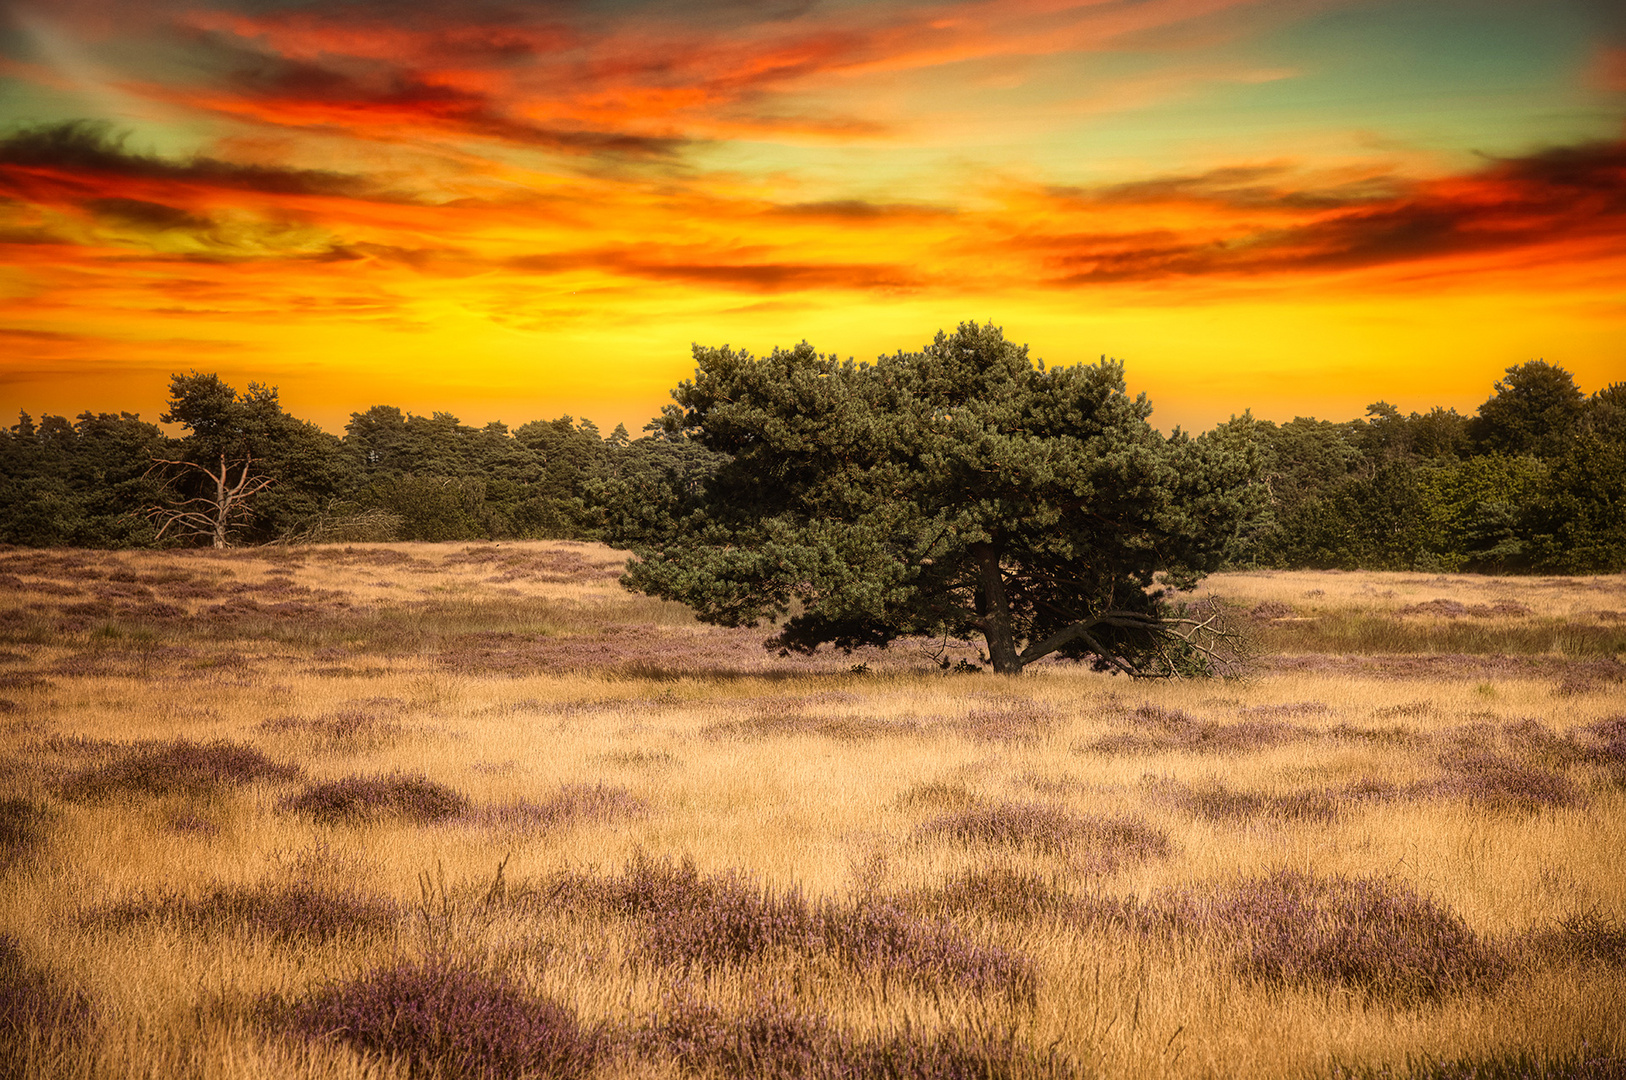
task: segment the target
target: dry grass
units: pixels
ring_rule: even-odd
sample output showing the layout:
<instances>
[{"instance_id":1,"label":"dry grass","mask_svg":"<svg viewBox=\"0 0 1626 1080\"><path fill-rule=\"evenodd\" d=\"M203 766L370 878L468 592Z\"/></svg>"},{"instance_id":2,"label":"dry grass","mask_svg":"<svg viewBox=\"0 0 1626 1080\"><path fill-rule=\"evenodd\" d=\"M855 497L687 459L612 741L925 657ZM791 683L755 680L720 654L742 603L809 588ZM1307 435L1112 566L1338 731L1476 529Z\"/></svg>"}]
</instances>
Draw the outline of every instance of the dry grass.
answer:
<instances>
[{"instance_id":1,"label":"dry grass","mask_svg":"<svg viewBox=\"0 0 1626 1080\"><path fill-rule=\"evenodd\" d=\"M0 551L0 1078L423 1076L759 1077L1318 1077L1617 1076L1626 1068L1626 863L1617 853L1626 822L1626 578L1522 579L1290 573L1217 575L1209 586L1248 613L1266 653L1244 681L1140 685L1055 662L1017 679L944 673L913 648L787 660L759 647L764 631L722 631L616 587L617 554L586 544L365 545L217 552Z\"/></svg>"}]
</instances>

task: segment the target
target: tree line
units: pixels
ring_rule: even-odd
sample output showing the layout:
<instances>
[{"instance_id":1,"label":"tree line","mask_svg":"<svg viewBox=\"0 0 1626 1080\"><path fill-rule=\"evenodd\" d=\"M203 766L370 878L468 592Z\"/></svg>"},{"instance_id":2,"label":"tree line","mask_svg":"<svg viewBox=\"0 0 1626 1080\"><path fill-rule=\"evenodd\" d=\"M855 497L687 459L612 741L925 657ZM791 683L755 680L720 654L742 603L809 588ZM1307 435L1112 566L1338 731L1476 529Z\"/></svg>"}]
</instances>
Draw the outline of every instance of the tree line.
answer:
<instances>
[{"instance_id":1,"label":"tree line","mask_svg":"<svg viewBox=\"0 0 1626 1080\"><path fill-rule=\"evenodd\" d=\"M569 417L472 427L443 411L420 417L386 405L353 414L340 437L285 412L275 388L252 383L241 391L212 374L173 375L162 421L181 427L177 437L129 412L21 418L0 432L0 543L33 546L139 547L177 544L536 538L598 539L629 548L659 543L704 487L751 444L697 438L681 404L669 407L635 438L620 425L606 435L590 422ZM1565 573L1626 571L1626 384L1616 383L1587 396L1562 367L1536 360L1510 367L1471 416L1440 408L1407 415L1380 401L1364 417L1341 423L1302 417L1281 425L1243 415L1196 437L1194 447L1228 447L1249 493L1208 560L1212 565ZM952 375L970 385L982 376L969 368Z\"/></svg>"}]
</instances>

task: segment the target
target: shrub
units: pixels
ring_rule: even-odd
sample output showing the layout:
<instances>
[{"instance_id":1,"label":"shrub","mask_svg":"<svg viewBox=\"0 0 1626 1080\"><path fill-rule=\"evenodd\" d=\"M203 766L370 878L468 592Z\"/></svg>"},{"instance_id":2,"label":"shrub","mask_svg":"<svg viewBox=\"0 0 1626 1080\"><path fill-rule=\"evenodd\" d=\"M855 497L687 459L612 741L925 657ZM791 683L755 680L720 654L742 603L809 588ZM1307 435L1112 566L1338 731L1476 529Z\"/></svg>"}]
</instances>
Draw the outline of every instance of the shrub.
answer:
<instances>
[{"instance_id":1,"label":"shrub","mask_svg":"<svg viewBox=\"0 0 1626 1080\"><path fill-rule=\"evenodd\" d=\"M1081 855L1088 861L1109 870L1123 862L1168 855L1170 847L1167 835L1138 819L1127 816L1108 817L1076 814L1062 807L1046 804L998 803L948 813L923 824L918 831L922 837L945 837L965 844L981 844L1030 850L1048 854Z\"/></svg>"},{"instance_id":2,"label":"shrub","mask_svg":"<svg viewBox=\"0 0 1626 1080\"><path fill-rule=\"evenodd\" d=\"M913 1027L862 1040L785 1001L759 997L742 1015L730 1016L710 1005L685 997L667 1000L660 1014L640 1036L645 1052L673 1058L687 1070L708 1070L719 1076L749 1077L753 1080L1052 1080L1079 1075L1074 1066L1051 1051L1044 1054L1020 1043L1013 1033L991 1034L957 1029L933 1034Z\"/></svg>"},{"instance_id":3,"label":"shrub","mask_svg":"<svg viewBox=\"0 0 1626 1080\"><path fill-rule=\"evenodd\" d=\"M929 985L960 985L978 990L997 989L1019 997L1031 994L1035 979L1031 962L1015 953L974 941L950 921L918 915L902 903L868 895L845 901L830 899L812 904L796 889L779 892L760 886L737 871L702 876L690 860L679 864L639 858L619 876L597 884L599 901L611 911L634 919L641 955L655 965L693 966L702 970L748 963L775 952L830 956L851 970L884 972Z\"/></svg>"},{"instance_id":4,"label":"shrub","mask_svg":"<svg viewBox=\"0 0 1626 1080\"><path fill-rule=\"evenodd\" d=\"M21 858L29 849L42 841L46 833L47 815L45 810L26 797L0 797L0 872L4 871Z\"/></svg>"},{"instance_id":5,"label":"shrub","mask_svg":"<svg viewBox=\"0 0 1626 1080\"><path fill-rule=\"evenodd\" d=\"M1146 704L1135 710L1133 717L1138 723L1135 729L1102 737L1080 747L1084 751L1112 755L1151 754L1168 752L1236 754L1256 752L1310 737L1308 729L1273 718L1246 720L1232 725L1198 719L1182 711Z\"/></svg>"},{"instance_id":6,"label":"shrub","mask_svg":"<svg viewBox=\"0 0 1626 1080\"><path fill-rule=\"evenodd\" d=\"M63 797L77 801L98 801L130 794L157 796L206 794L220 787L241 785L260 780L288 781L300 775L298 766L276 763L253 747L221 740L205 743L178 740L155 744L135 744L110 762L86 768L70 776L59 787Z\"/></svg>"},{"instance_id":7,"label":"shrub","mask_svg":"<svg viewBox=\"0 0 1626 1080\"><path fill-rule=\"evenodd\" d=\"M1562 958L1604 963L1618 966L1626 965L1626 921L1602 914L1597 909L1568 916L1552 926L1532 934L1529 943L1538 953Z\"/></svg>"},{"instance_id":8,"label":"shrub","mask_svg":"<svg viewBox=\"0 0 1626 1080\"><path fill-rule=\"evenodd\" d=\"M1439 762L1445 772L1435 780L1422 782L1415 792L1421 795L1468 799L1499 809L1528 811L1572 804L1580 800L1580 790L1574 782L1562 774L1530 766L1488 750L1462 747L1440 755Z\"/></svg>"},{"instance_id":9,"label":"shrub","mask_svg":"<svg viewBox=\"0 0 1626 1080\"><path fill-rule=\"evenodd\" d=\"M311 785L282 804L285 808L308 814L322 824L376 820L381 818L396 817L419 823L435 822L463 813L469 806L466 796L423 775L398 772L384 775L347 777L339 780Z\"/></svg>"},{"instance_id":10,"label":"shrub","mask_svg":"<svg viewBox=\"0 0 1626 1080\"><path fill-rule=\"evenodd\" d=\"M1506 971L1506 960L1478 939L1458 915L1397 881L1382 878L1316 877L1286 869L1270 876L1245 879L1202 898L1170 897L1164 901L1188 927L1226 939L1234 950L1239 971L1262 982L1283 985L1337 985L1376 997L1423 999L1501 980Z\"/></svg>"},{"instance_id":11,"label":"shrub","mask_svg":"<svg viewBox=\"0 0 1626 1080\"><path fill-rule=\"evenodd\" d=\"M644 816L648 810L648 802L624 788L601 784L565 784L551 797L539 803L525 800L476 808L466 813L466 819L473 824L500 829L524 831L560 828L579 822L604 822L624 818Z\"/></svg>"},{"instance_id":12,"label":"shrub","mask_svg":"<svg viewBox=\"0 0 1626 1080\"><path fill-rule=\"evenodd\" d=\"M143 897L106 908L90 916L90 921L115 928L146 923L168 924L192 931L251 934L281 943L325 942L339 938L383 933L395 927L397 910L390 902L351 893L326 890L305 882L267 887L234 887L218 889L198 899L167 893L154 898Z\"/></svg>"},{"instance_id":13,"label":"shrub","mask_svg":"<svg viewBox=\"0 0 1626 1080\"><path fill-rule=\"evenodd\" d=\"M309 1040L333 1039L404 1063L412 1077L463 1078L578 1077L590 1069L605 1047L603 1031L584 1026L572 1010L549 999L531 995L503 977L454 966L402 962L320 990L291 1005L268 1004L266 1013Z\"/></svg>"},{"instance_id":14,"label":"shrub","mask_svg":"<svg viewBox=\"0 0 1626 1080\"><path fill-rule=\"evenodd\" d=\"M81 1044L87 1038L93 1018L90 1002L82 993L63 987L50 973L27 965L17 938L0 931L0 1080L20 1080L35 1073L33 1059L54 1049Z\"/></svg>"}]
</instances>

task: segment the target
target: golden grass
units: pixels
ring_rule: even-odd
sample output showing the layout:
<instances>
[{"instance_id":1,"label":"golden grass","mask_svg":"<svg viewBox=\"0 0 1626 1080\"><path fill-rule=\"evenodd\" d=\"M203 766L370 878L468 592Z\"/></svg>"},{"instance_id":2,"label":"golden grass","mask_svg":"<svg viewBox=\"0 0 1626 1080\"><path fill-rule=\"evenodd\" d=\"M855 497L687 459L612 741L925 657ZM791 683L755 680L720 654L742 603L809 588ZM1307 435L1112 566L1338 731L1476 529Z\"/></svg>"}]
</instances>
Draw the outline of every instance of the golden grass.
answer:
<instances>
[{"instance_id":1,"label":"golden grass","mask_svg":"<svg viewBox=\"0 0 1626 1080\"><path fill-rule=\"evenodd\" d=\"M405 1076L406 1062L294 1035L266 1020L266 1004L440 949L623 1032L641 1031L683 994L738 1017L777 999L862 1039L951 1030L1008 1031L1086 1074L1111 1077L1312 1076L1342 1065L1405 1067L1409 1058L1626 1057L1626 965L1535 944L1566 919L1589 914L1626 927L1626 772L1599 725L1626 721L1620 658L1605 646L1626 603L1626 578L1526 579L1283 572L1215 575L1207 587L1253 616L1267 652L1253 676L1233 682L1137 683L1051 663L1014 679L942 673L910 647L801 660L762 651L759 632L703 628L680 609L622 593L614 578L621 555L593 545L538 542L480 546L393 544L216 552L0 552L0 796L39 815L0 836L0 927L27 965L90 999L89 1028L36 1047L33 1074L56 1077ZM962 910L947 916L967 941L1027 958L1039 980L1032 998L906 980L795 948L688 973L649 961L637 917L546 899L561 881L607 881L639 858L691 860L702 874L739 872L767 890L848 905L876 896L922 913L958 874L1027 872L1077 903L1135 902L1155 911L1283 871L1406 887L1459 919L1509 965L1507 977L1417 1000L1335 981L1275 983L1250 976L1207 924L1141 934L1107 923ZM318 941L276 940L229 925L98 918L119 904L295 884L397 904L392 931ZM301 774L82 798L70 780L176 740L249 746ZM1015 814L1024 806L1076 820L1131 819L1166 835L1169 853L1103 860L1081 840L1038 846L958 839L932 823L972 809ZM327 826L289 807L291 797L324 780L417 774L462 794L477 811L426 825L388 815ZM626 1040L600 1057L594 1076L679 1076L676 1061ZM584 783L622 793L626 812L522 814ZM1295 627L1381 619L1392 647L1325 648L1334 635ZM1462 649L1426 650L1428 626L1490 627ZM1602 636L1535 649L1526 625L1586 627ZM1299 817L1284 809L1309 792L1333 810ZM501 864L506 901L483 904Z\"/></svg>"}]
</instances>

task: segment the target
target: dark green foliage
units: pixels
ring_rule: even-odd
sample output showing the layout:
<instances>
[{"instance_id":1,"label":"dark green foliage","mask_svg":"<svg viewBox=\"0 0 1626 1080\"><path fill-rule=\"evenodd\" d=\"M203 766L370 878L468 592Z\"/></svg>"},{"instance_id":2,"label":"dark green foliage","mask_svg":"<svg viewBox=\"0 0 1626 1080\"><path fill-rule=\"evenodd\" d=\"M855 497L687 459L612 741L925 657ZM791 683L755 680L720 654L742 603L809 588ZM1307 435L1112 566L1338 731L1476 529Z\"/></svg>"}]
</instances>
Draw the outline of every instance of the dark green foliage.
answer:
<instances>
[{"instance_id":1,"label":"dark green foliage","mask_svg":"<svg viewBox=\"0 0 1626 1080\"><path fill-rule=\"evenodd\" d=\"M222 547L228 540L269 541L295 531L337 494L343 477L338 439L283 411L276 388L253 383L240 393L214 374L172 375L169 407L159 419L184 425L188 433L160 467L169 491L150 518L171 525L165 535L202 538ZM245 481L243 493L231 508L223 507L217 481ZM176 516L189 510L219 523L211 529L204 520Z\"/></svg>"},{"instance_id":2,"label":"dark green foliage","mask_svg":"<svg viewBox=\"0 0 1626 1080\"><path fill-rule=\"evenodd\" d=\"M1222 561L1255 502L1253 444L1248 431L1231 426L1199 439L1160 436L1149 424L1150 403L1127 395L1118 363L1045 370L992 326L964 325L921 350L860 365L817 354L807 343L759 359L732 350L696 348L697 375L673 392L683 412L668 422L727 460L671 526L636 545L628 586L692 605L706 621L733 626L786 616L773 643L792 650L884 644L904 635L984 637L994 669L1010 673L1053 653L1140 675L1204 670L1211 657L1174 633L1180 613L1165 585L1188 588Z\"/></svg>"},{"instance_id":3,"label":"dark green foliage","mask_svg":"<svg viewBox=\"0 0 1626 1080\"><path fill-rule=\"evenodd\" d=\"M24 412L15 426L0 430L0 542L33 546L132 547L151 543L154 530L145 520L129 513L159 496L159 481L147 475L154 457L169 453L170 442L157 427L132 414L93 414L86 411L71 424L62 417L46 416L37 424Z\"/></svg>"},{"instance_id":4,"label":"dark green foliage","mask_svg":"<svg viewBox=\"0 0 1626 1080\"><path fill-rule=\"evenodd\" d=\"M1545 458L1557 457L1565 452L1579 425L1585 409L1585 398L1568 371L1540 359L1507 368L1506 379L1496 382L1493 395L1478 409L1478 415L1468 422L1468 433L1477 447L1485 451L1516 455L1528 454Z\"/></svg>"}]
</instances>

